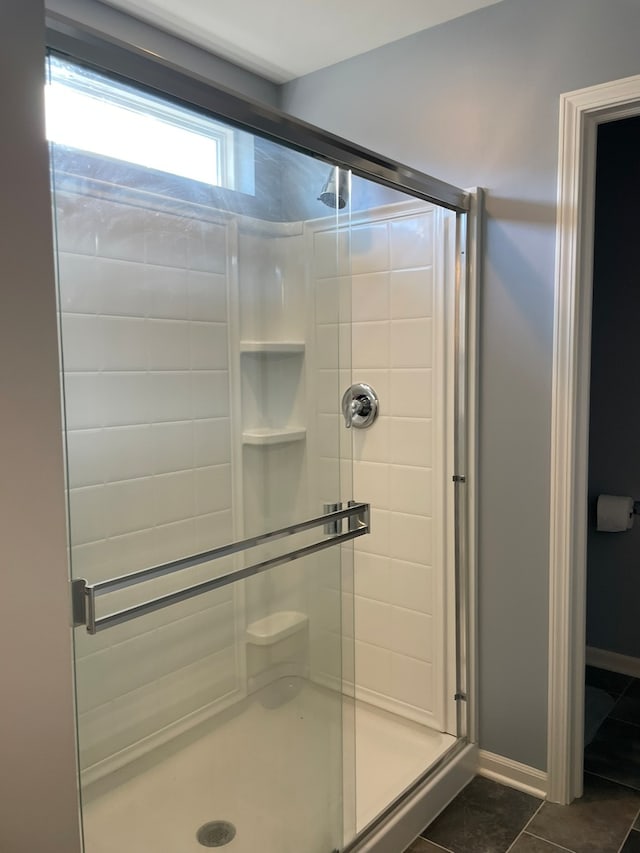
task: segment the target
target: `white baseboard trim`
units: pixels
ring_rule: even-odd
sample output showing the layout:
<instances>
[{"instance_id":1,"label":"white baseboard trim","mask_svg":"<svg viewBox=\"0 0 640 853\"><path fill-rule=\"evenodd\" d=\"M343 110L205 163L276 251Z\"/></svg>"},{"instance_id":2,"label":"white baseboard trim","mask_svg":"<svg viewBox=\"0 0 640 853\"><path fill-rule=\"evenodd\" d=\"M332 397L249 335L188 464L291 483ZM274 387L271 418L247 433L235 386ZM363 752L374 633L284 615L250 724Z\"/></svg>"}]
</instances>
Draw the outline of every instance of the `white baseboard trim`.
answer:
<instances>
[{"instance_id":1,"label":"white baseboard trim","mask_svg":"<svg viewBox=\"0 0 640 853\"><path fill-rule=\"evenodd\" d=\"M482 776L540 798L545 799L547 792L547 773L499 755L483 750L479 750L477 773Z\"/></svg>"},{"instance_id":2,"label":"white baseboard trim","mask_svg":"<svg viewBox=\"0 0 640 853\"><path fill-rule=\"evenodd\" d=\"M635 677L640 678L640 658L633 657L610 651L587 646L586 651L586 663L588 665Z\"/></svg>"}]
</instances>

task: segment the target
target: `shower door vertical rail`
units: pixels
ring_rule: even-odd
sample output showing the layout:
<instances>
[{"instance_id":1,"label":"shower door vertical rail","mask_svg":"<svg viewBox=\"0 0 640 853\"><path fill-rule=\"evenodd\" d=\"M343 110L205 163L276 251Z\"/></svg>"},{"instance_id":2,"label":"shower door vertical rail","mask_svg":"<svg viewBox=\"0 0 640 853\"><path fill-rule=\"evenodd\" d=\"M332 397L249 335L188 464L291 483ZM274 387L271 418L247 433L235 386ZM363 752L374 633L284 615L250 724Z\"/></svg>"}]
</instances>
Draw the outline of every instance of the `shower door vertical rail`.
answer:
<instances>
[{"instance_id":1,"label":"shower door vertical rail","mask_svg":"<svg viewBox=\"0 0 640 853\"><path fill-rule=\"evenodd\" d=\"M467 392L466 371L466 348L468 337L467 298L468 275L467 258L469 244L467 230L467 214L457 214L455 226L456 264L455 273L454 322L454 389L453 420L454 522L455 536L454 541L456 636L457 647L456 662L456 699L457 731L459 737L466 737L469 729L468 709L469 689L467 673L467 598L465 574L463 569L467 564L467 503L464 491L469 478L466 427Z\"/></svg>"},{"instance_id":2,"label":"shower door vertical rail","mask_svg":"<svg viewBox=\"0 0 640 853\"><path fill-rule=\"evenodd\" d=\"M456 596L458 659L458 689L466 698L458 704L460 736L475 745L478 740L478 683L476 645L476 615L477 603L476 568L478 516L477 492L478 486L478 434L477 430L478 382L479 291L484 201L484 189L477 187L468 193L469 209L465 212L458 212L456 218L456 238L455 363L455 469L464 473L464 482L458 482L455 493L456 545Z\"/></svg>"}]
</instances>

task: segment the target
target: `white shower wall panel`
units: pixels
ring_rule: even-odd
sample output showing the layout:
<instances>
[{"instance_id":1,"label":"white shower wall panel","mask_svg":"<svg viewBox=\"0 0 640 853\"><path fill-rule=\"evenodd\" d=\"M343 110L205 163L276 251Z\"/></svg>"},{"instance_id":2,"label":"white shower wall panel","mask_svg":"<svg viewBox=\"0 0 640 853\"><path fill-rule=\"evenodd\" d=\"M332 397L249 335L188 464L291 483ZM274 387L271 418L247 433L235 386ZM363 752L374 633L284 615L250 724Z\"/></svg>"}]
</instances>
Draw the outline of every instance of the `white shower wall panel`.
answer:
<instances>
[{"instance_id":1,"label":"white shower wall panel","mask_svg":"<svg viewBox=\"0 0 640 853\"><path fill-rule=\"evenodd\" d=\"M442 273L434 253L435 233L441 226L432 208L397 206L376 211L355 221L352 241L332 223L263 223L240 216L208 221L73 194L57 193L58 231L74 576L98 580L222 544L234 537L322 512L322 504L352 497L372 502L373 533L342 551L343 576L333 549L238 585L203 596L90 637L78 630L79 707L84 766L97 765L205 709L220 708L244 694L244 624L282 608L309 613L309 657L312 677L338 688L346 678L368 702L441 728L445 661L443 503L440 495L444 372L436 330ZM246 367L255 356L238 354L242 341L301 341L306 349L283 372L291 402L280 425L306 427L305 441L266 448L242 445L243 417L255 418L260 408L242 399ZM381 416L371 430L345 431L339 413L339 394L353 381L368 381L381 395ZM110 595L110 610L143 600L139 590ZM211 577L212 567L191 570L181 585ZM154 596L177 588L174 579L154 581Z\"/></svg>"},{"instance_id":2,"label":"white shower wall panel","mask_svg":"<svg viewBox=\"0 0 640 853\"><path fill-rule=\"evenodd\" d=\"M445 683L452 654L444 647L447 628L446 576L449 564L446 552L445 459L449 450L445 445L448 402L446 396L448 362L444 337L446 325L446 215L426 204L410 203L381 208L353 218L350 253L351 276L337 266L331 224L313 223L313 272L316 294L316 336L325 352L332 351L324 342L334 341L334 356L317 363L320 432L333 429L339 404L332 391L338 374L343 391L352 381L370 383L380 398L380 416L371 429L344 431L344 451L353 452L353 497L372 504L372 533L354 543L353 598L345 591L342 634L348 650L351 637L355 643L355 694L371 703L439 729L445 729ZM339 463L329 443L320 447L319 483ZM331 676L321 668L320 679ZM338 595L336 588L326 594Z\"/></svg>"},{"instance_id":3,"label":"white shower wall panel","mask_svg":"<svg viewBox=\"0 0 640 853\"><path fill-rule=\"evenodd\" d=\"M73 575L93 582L225 544L234 536L227 297L230 253L227 221L214 222L114 201L59 191L56 195L60 301L68 449L70 519ZM234 587L228 587L91 636L77 630L78 705L82 765L93 766L200 709L217 706L243 691ZM165 578L141 588L121 591L105 599L108 609L123 607L211 576L211 566L188 571L189 578Z\"/></svg>"}]
</instances>

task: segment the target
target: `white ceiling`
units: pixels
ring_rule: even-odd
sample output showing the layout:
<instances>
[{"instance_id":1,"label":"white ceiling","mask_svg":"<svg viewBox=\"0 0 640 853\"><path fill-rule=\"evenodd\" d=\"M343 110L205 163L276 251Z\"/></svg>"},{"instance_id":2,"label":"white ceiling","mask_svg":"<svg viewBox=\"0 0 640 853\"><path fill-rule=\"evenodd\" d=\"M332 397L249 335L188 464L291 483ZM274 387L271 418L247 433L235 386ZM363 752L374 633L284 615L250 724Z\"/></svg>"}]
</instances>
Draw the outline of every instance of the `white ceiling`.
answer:
<instances>
[{"instance_id":1,"label":"white ceiling","mask_svg":"<svg viewBox=\"0 0 640 853\"><path fill-rule=\"evenodd\" d=\"M281 83L362 53L413 33L495 3L500 0L179 0L104 0L110 5L175 34L276 82Z\"/></svg>"}]
</instances>

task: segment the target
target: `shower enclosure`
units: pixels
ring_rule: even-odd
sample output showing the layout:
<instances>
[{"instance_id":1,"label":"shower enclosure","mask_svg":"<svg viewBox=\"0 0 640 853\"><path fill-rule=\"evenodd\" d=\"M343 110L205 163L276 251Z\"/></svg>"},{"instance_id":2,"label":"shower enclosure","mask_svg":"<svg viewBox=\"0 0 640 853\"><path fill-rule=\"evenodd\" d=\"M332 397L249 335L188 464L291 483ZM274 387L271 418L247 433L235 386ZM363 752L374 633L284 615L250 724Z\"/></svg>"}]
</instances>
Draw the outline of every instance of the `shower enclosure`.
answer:
<instances>
[{"instance_id":1,"label":"shower enclosure","mask_svg":"<svg viewBox=\"0 0 640 853\"><path fill-rule=\"evenodd\" d=\"M81 61L53 53L48 60L48 116L56 241L74 629L79 770L85 853L172 853L228 845L229 850L328 853L360 844L393 808L468 743L464 539L464 388L465 194L433 180L427 193L414 173L397 171L367 153L341 150L339 141L218 92L217 108L208 106L211 90L172 72L152 89L153 62L126 57L121 76L98 69L71 38L62 46ZM358 383L374 389L380 411L365 427L368 403L349 389Z\"/></svg>"}]
</instances>

